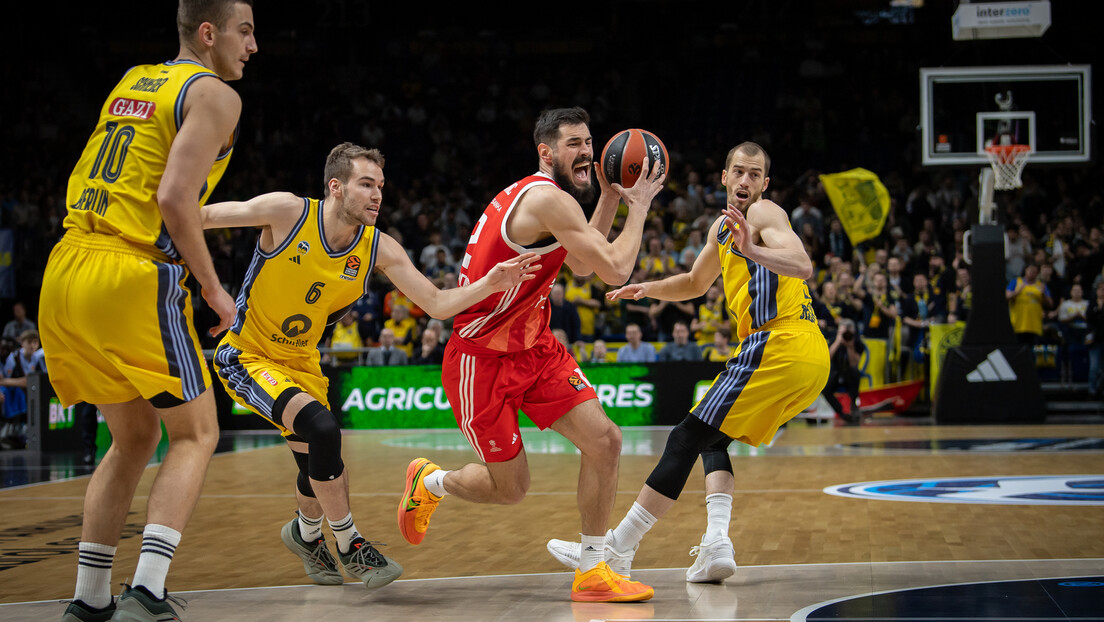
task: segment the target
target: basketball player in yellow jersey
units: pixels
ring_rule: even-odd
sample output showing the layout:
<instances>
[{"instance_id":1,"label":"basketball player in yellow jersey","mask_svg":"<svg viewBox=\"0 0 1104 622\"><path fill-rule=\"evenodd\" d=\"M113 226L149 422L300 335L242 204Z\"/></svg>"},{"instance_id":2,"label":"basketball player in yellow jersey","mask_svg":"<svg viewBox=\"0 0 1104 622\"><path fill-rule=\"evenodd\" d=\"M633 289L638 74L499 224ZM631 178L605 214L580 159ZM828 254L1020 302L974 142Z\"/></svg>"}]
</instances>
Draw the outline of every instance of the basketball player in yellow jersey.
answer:
<instances>
[{"instance_id":1,"label":"basketball player in yellow jersey","mask_svg":"<svg viewBox=\"0 0 1104 622\"><path fill-rule=\"evenodd\" d=\"M686 574L689 582L719 582L735 573L734 549L728 534L734 477L727 449L733 439L755 446L770 440L781 425L811 404L828 379L829 359L827 343L819 331L805 282L814 269L784 211L776 204L760 197L768 185L769 157L758 144L745 142L730 150L722 176L729 206L711 227L705 248L698 256L690 272L651 282L628 285L608 293L607 298L685 300L703 295L720 274L724 283L726 302L739 345L723 371L687 417L672 430L662 456L624 520L606 536L607 555L616 573L629 574L634 553L647 530L672 507L680 494L700 453L706 474L707 529L699 544L690 551L698 558ZM569 566L577 558L578 544L553 539L548 545L551 554Z\"/></svg>"},{"instance_id":2,"label":"basketball player in yellow jersey","mask_svg":"<svg viewBox=\"0 0 1104 622\"><path fill-rule=\"evenodd\" d=\"M280 536L286 547L301 558L308 577L320 584L342 584L344 579L322 536L322 516L328 520L344 570L371 588L382 587L401 575L402 567L379 552L357 532L350 509L347 474L342 458L339 420L328 408L327 381L320 368L318 345L326 325L342 316L366 291L372 270L380 269L398 289L434 318L446 319L492 294L532 279L537 255L529 252L499 264L482 279L459 288L441 291L414 266L399 242L374 227L382 201L384 158L378 150L344 143L331 150L324 169L325 199L304 199L289 193L270 193L245 201L206 205L201 213L204 228L261 227L260 239L238 299L236 320L217 348L214 366L232 398L281 428L299 468L296 489L299 516L285 525Z\"/></svg>"},{"instance_id":3,"label":"basketball player in yellow jersey","mask_svg":"<svg viewBox=\"0 0 1104 622\"><path fill-rule=\"evenodd\" d=\"M91 479L86 492L75 596L63 620L176 620L176 615L166 596L164 582L173 553L197 501L218 436L215 404L192 318L190 295L183 285L190 271L198 279L205 301L221 318L212 335L227 329L234 316L234 301L222 288L204 241L199 219L199 206L223 174L232 147L241 108L240 98L225 81L242 78L244 64L257 49L251 2L244 0L181 0L178 9L179 54L173 61L131 68L109 95L100 112L99 120L69 180L64 236L52 252L45 271L40 303L41 336L54 388L65 406L81 401L96 404L111 430L112 444ZM136 487L160 439L163 421L171 444L150 490L141 554L132 581L115 605L110 589L111 564Z\"/></svg>"}]
</instances>

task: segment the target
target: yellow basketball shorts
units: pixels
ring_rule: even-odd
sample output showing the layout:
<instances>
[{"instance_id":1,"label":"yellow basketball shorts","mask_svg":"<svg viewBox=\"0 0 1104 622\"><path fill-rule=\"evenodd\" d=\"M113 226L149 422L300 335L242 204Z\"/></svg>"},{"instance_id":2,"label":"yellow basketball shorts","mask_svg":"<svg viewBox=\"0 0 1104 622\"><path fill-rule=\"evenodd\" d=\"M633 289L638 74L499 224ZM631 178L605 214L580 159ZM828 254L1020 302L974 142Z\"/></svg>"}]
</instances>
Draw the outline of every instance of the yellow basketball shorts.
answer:
<instances>
[{"instance_id":1,"label":"yellow basketball shorts","mask_svg":"<svg viewBox=\"0 0 1104 622\"><path fill-rule=\"evenodd\" d=\"M114 404L145 397L157 405L189 402L204 393L211 381L195 330L190 293L184 284L188 274L186 267L113 236L70 230L52 251L44 273L39 316L41 340L46 356L49 378L62 404L69 405L82 401L97 404Z\"/></svg>"},{"instance_id":2,"label":"yellow basketball shorts","mask_svg":"<svg viewBox=\"0 0 1104 622\"><path fill-rule=\"evenodd\" d=\"M279 363L263 355L245 351L233 340L232 335L226 335L215 351L214 366L217 374L229 394L236 402L263 417L281 430L283 436L290 436L291 432L274 419L273 407L281 394L291 388L298 388L329 409L327 397L329 381L322 373L317 360L304 358L287 360Z\"/></svg>"},{"instance_id":3,"label":"yellow basketball shorts","mask_svg":"<svg viewBox=\"0 0 1104 622\"><path fill-rule=\"evenodd\" d=\"M780 328L753 333L741 342L724 370L715 379L705 395L693 408L692 414L734 439L755 446L771 440L779 427L809 406L826 385L830 363L826 340L818 330L789 330Z\"/></svg>"}]
</instances>

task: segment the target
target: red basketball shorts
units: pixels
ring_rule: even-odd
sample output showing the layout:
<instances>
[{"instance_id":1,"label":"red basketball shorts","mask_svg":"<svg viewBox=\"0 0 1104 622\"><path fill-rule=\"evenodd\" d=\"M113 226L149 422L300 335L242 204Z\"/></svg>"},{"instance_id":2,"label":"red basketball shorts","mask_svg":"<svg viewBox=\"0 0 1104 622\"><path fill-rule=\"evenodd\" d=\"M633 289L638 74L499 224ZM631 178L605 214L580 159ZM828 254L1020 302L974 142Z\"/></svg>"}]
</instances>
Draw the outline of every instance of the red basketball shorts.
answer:
<instances>
[{"instance_id":1,"label":"red basketball shorts","mask_svg":"<svg viewBox=\"0 0 1104 622\"><path fill-rule=\"evenodd\" d=\"M463 353L451 339L446 348L442 371L442 383L459 427L483 462L504 462L516 457L522 446L518 418L519 409L541 429L546 429L575 406L588 400L597 399L597 395L571 354L548 332L533 347L522 351L491 356Z\"/></svg>"}]
</instances>

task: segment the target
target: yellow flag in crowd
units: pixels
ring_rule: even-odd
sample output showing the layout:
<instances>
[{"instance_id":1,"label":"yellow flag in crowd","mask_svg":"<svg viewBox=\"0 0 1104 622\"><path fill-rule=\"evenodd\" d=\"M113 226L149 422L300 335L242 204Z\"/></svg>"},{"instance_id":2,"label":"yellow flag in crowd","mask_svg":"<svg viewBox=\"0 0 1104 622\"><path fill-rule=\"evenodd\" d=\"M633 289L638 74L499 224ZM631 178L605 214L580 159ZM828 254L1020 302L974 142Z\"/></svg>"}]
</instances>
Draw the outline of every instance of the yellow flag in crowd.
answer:
<instances>
[{"instance_id":1,"label":"yellow flag in crowd","mask_svg":"<svg viewBox=\"0 0 1104 622\"><path fill-rule=\"evenodd\" d=\"M856 168L845 172L819 176L826 193L852 244L856 245L880 234L885 223L890 207L889 193L876 174L865 169Z\"/></svg>"}]
</instances>

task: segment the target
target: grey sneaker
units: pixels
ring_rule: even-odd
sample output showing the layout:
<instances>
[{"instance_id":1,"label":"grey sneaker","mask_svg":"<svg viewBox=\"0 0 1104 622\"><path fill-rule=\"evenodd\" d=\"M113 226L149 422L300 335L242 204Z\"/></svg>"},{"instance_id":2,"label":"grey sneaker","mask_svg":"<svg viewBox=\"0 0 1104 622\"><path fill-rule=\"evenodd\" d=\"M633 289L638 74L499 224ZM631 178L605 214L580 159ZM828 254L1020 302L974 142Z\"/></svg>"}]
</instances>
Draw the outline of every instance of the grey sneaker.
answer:
<instances>
[{"instance_id":1,"label":"grey sneaker","mask_svg":"<svg viewBox=\"0 0 1104 622\"><path fill-rule=\"evenodd\" d=\"M383 543L372 543L358 537L352 541L352 545L348 554L339 553L339 557L347 574L363 581L366 587L373 589L385 586L401 576L403 569L397 562L382 555L373 545Z\"/></svg>"},{"instance_id":2,"label":"grey sneaker","mask_svg":"<svg viewBox=\"0 0 1104 622\"><path fill-rule=\"evenodd\" d=\"M319 585L339 585L344 583L344 577L337 566L337 562L330 552L323 538L320 538L313 543L309 543L302 539L298 525L298 517L285 524L281 531L281 539L285 546L302 560L306 576Z\"/></svg>"},{"instance_id":3,"label":"grey sneaker","mask_svg":"<svg viewBox=\"0 0 1104 622\"><path fill-rule=\"evenodd\" d=\"M106 607L102 609L95 609L80 600L70 601L62 617L62 622L109 622L114 614L116 607L114 600Z\"/></svg>"},{"instance_id":4,"label":"grey sneaker","mask_svg":"<svg viewBox=\"0 0 1104 622\"><path fill-rule=\"evenodd\" d=\"M124 584L126 588L118 598L114 615L109 619L113 622L179 622L180 619L173 608L174 604L182 607L186 604L183 600L166 595L161 599L154 597L145 586L132 586Z\"/></svg>"},{"instance_id":5,"label":"grey sneaker","mask_svg":"<svg viewBox=\"0 0 1104 622\"><path fill-rule=\"evenodd\" d=\"M627 578L630 577L632 562L639 545L628 552L620 552L611 547L612 529L606 533L604 559L613 571ZM581 552L581 543L555 539L551 539L546 545L549 552L556 560L570 568L575 569L579 567Z\"/></svg>"},{"instance_id":6,"label":"grey sneaker","mask_svg":"<svg viewBox=\"0 0 1104 622\"><path fill-rule=\"evenodd\" d=\"M734 560L734 546L728 537L723 536L710 543L703 543L691 549L690 555L697 558L692 566L687 570L686 577L688 582L701 583L717 583L722 582L736 572L737 566Z\"/></svg>"}]
</instances>

